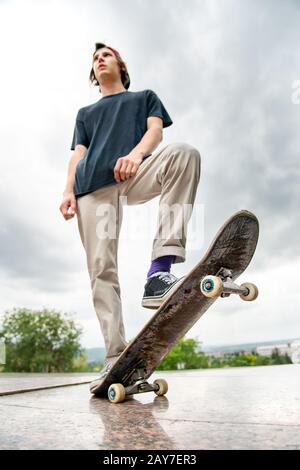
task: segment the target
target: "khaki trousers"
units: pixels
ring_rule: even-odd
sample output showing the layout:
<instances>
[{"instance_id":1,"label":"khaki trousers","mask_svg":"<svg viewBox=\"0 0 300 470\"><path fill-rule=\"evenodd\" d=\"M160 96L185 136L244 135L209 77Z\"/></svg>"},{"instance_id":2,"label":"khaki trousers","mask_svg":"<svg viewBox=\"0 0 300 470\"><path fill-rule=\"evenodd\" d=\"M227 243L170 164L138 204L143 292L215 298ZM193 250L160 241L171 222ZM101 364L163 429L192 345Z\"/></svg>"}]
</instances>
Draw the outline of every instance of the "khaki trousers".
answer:
<instances>
[{"instance_id":1,"label":"khaki trousers","mask_svg":"<svg viewBox=\"0 0 300 470\"><path fill-rule=\"evenodd\" d=\"M135 175L127 180L116 184L101 188L77 199L77 218L80 235L86 254L88 270L90 276L94 308L98 317L106 348L106 358L111 358L121 353L127 345L123 323L117 260L118 243L122 220L122 202L126 196L128 205L142 204L160 195L158 225L152 249L152 260L165 255L176 255L175 263L185 261L186 226L191 214L200 177L200 155L197 149L187 143L172 143L159 150L143 161Z\"/></svg>"}]
</instances>

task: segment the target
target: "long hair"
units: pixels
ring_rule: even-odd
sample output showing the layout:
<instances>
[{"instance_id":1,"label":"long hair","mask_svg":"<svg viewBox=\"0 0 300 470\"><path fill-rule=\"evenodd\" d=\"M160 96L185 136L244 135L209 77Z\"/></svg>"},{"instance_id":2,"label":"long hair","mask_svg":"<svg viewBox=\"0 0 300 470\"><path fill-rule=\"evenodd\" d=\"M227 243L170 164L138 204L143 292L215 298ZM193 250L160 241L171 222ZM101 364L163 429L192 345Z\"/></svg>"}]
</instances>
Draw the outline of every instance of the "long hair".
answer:
<instances>
[{"instance_id":1,"label":"long hair","mask_svg":"<svg viewBox=\"0 0 300 470\"><path fill-rule=\"evenodd\" d=\"M126 64L121 57L118 51L111 47L103 43L96 43L95 46L95 50L93 54L93 58L95 56L94 55L97 50L105 47L111 50L114 54L116 58L120 68L121 81L125 89L129 89L130 83L130 78L127 69ZM99 90L101 91L101 88L99 83L95 76L94 72L93 67L93 65L89 76L89 80L94 86L99 86Z\"/></svg>"}]
</instances>

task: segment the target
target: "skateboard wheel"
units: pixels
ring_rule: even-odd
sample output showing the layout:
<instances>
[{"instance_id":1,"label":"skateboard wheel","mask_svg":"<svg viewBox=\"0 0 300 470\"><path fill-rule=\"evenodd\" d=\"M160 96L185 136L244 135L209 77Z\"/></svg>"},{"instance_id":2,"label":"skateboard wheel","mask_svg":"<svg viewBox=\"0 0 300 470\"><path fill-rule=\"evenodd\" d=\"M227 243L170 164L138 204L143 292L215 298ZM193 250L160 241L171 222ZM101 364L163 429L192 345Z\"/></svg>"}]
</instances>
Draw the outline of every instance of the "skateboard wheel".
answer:
<instances>
[{"instance_id":1,"label":"skateboard wheel","mask_svg":"<svg viewBox=\"0 0 300 470\"><path fill-rule=\"evenodd\" d=\"M156 385L158 385L159 389L155 391L156 395L161 396L165 395L166 394L168 390L168 386L167 382L163 379L158 379L154 381L155 386Z\"/></svg>"},{"instance_id":2,"label":"skateboard wheel","mask_svg":"<svg viewBox=\"0 0 300 470\"><path fill-rule=\"evenodd\" d=\"M113 384L109 387L108 392L108 397L111 403L119 403L124 401L125 399L126 394L124 386L121 384Z\"/></svg>"},{"instance_id":3,"label":"skateboard wheel","mask_svg":"<svg viewBox=\"0 0 300 470\"><path fill-rule=\"evenodd\" d=\"M245 294L240 294L240 298L246 301L252 301L256 299L258 295L258 290L257 286L251 283L244 283L239 287L243 288L247 288L248 290L248 294L244 295Z\"/></svg>"},{"instance_id":4,"label":"skateboard wheel","mask_svg":"<svg viewBox=\"0 0 300 470\"><path fill-rule=\"evenodd\" d=\"M202 280L200 284L200 289L203 295L209 298L217 297L221 294L223 290L223 286L222 282L220 278L216 276L208 275L210 276L205 276Z\"/></svg>"}]
</instances>

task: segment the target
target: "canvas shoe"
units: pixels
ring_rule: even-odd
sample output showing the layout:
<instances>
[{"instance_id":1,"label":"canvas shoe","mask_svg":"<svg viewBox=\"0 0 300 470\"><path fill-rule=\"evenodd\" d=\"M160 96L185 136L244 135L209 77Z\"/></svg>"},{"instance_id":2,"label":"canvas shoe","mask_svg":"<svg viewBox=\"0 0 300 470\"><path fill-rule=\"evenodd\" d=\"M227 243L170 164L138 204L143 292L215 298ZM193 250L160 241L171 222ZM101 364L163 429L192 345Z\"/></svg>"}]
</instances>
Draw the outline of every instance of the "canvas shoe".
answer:
<instances>
[{"instance_id":1,"label":"canvas shoe","mask_svg":"<svg viewBox=\"0 0 300 470\"><path fill-rule=\"evenodd\" d=\"M156 309L161 305L163 301L170 297L174 291L178 287L178 283L184 278L178 278L171 273L167 272L160 271L153 274L147 281L144 288L144 293L142 301L142 306L146 308Z\"/></svg>"}]
</instances>

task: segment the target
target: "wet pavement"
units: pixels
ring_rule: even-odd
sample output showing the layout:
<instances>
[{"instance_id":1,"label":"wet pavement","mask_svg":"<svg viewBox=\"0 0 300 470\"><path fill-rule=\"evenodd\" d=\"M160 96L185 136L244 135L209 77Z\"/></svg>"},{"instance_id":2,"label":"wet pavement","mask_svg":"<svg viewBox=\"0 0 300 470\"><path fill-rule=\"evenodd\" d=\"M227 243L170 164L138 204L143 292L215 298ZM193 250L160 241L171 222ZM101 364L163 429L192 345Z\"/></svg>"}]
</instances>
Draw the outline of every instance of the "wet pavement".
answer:
<instances>
[{"instance_id":1,"label":"wet pavement","mask_svg":"<svg viewBox=\"0 0 300 470\"><path fill-rule=\"evenodd\" d=\"M169 389L167 396L158 397L153 393L138 394L120 404L111 404L107 399L91 397L88 384L46 389L31 392L0 396L0 449L150 449L154 450L167 449L300 449L300 364L276 366L167 372L153 374L152 379L162 377L168 381ZM28 386L35 381L38 386L62 385L64 381L76 380L89 381L95 374L58 374L41 377L0 374L0 391L18 391L22 382Z\"/></svg>"},{"instance_id":2,"label":"wet pavement","mask_svg":"<svg viewBox=\"0 0 300 470\"><path fill-rule=\"evenodd\" d=\"M71 385L75 385L89 383L93 378L93 374L81 374L77 373L63 374L34 374L0 373L0 396L22 393L30 391L41 390L49 388L63 387Z\"/></svg>"}]
</instances>

